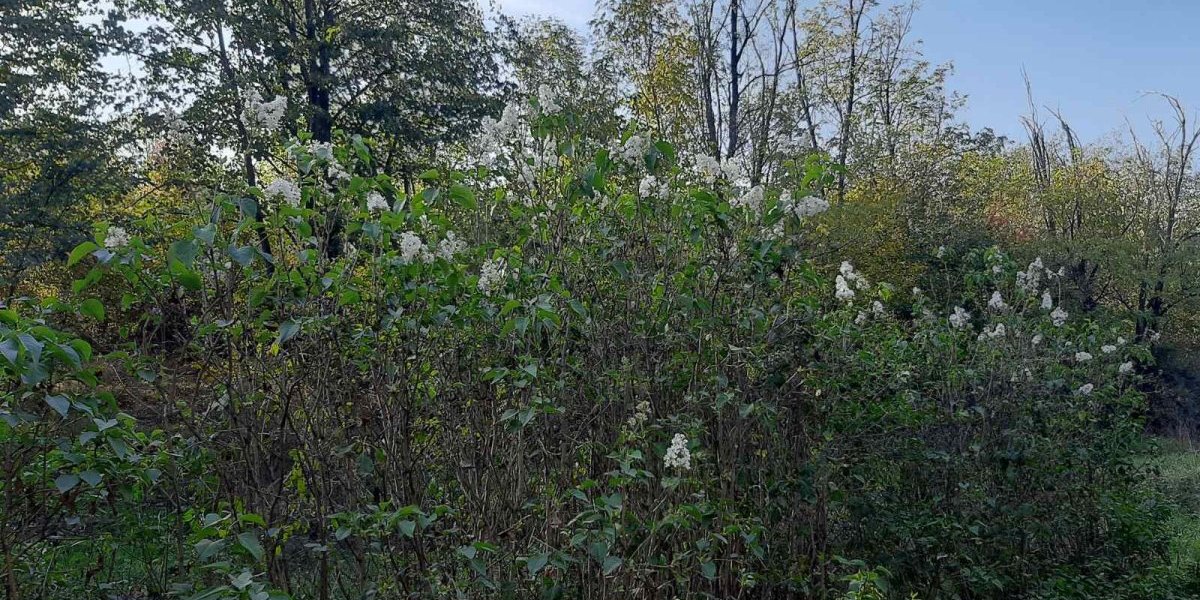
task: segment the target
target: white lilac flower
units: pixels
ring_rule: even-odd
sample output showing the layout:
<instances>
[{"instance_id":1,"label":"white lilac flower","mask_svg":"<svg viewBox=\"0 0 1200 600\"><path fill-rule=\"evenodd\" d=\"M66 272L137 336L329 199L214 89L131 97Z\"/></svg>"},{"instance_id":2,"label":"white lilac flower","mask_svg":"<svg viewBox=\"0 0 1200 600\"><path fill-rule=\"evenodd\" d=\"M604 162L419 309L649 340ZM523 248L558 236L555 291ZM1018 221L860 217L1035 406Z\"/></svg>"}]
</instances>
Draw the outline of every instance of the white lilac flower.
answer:
<instances>
[{"instance_id":1,"label":"white lilac flower","mask_svg":"<svg viewBox=\"0 0 1200 600\"><path fill-rule=\"evenodd\" d=\"M1087 362L1093 359L1093 355L1085 351L1080 351L1075 354L1075 358L1076 362Z\"/></svg>"},{"instance_id":2,"label":"white lilac flower","mask_svg":"<svg viewBox=\"0 0 1200 600\"><path fill-rule=\"evenodd\" d=\"M465 242L458 238L454 231L447 231L444 239L440 241L438 245L437 256L448 261L452 260L455 255L465 250L466 246Z\"/></svg>"},{"instance_id":3,"label":"white lilac flower","mask_svg":"<svg viewBox=\"0 0 1200 600\"><path fill-rule=\"evenodd\" d=\"M987 304L989 309L998 311L1002 311L1008 308L1008 306L1003 299L1001 294L998 290L993 292L993 293Z\"/></svg>"},{"instance_id":4,"label":"white lilac flower","mask_svg":"<svg viewBox=\"0 0 1200 600\"><path fill-rule=\"evenodd\" d=\"M1086 396L1091 394L1094 389L1094 385L1091 383L1087 383L1077 389L1076 393L1081 396Z\"/></svg>"},{"instance_id":5,"label":"white lilac flower","mask_svg":"<svg viewBox=\"0 0 1200 600\"><path fill-rule=\"evenodd\" d=\"M372 191L368 193L366 200L366 206L369 211L374 212L380 212L389 210L390 207L383 195L376 191Z\"/></svg>"},{"instance_id":6,"label":"white lilac flower","mask_svg":"<svg viewBox=\"0 0 1200 600\"><path fill-rule=\"evenodd\" d=\"M1017 274L1017 286L1023 291L1028 294L1035 293L1040 286L1041 278L1044 271L1042 260L1039 256L1032 262L1028 266L1026 270Z\"/></svg>"},{"instance_id":7,"label":"white lilac flower","mask_svg":"<svg viewBox=\"0 0 1200 600\"><path fill-rule=\"evenodd\" d=\"M618 146L613 153L621 161L631 166L637 166L642 165L646 154L650 149L651 143L649 139L640 135L633 135Z\"/></svg>"},{"instance_id":8,"label":"white lilac flower","mask_svg":"<svg viewBox=\"0 0 1200 600\"><path fill-rule=\"evenodd\" d=\"M281 198L290 205L299 207L301 199L301 189L293 182L284 178L280 178L275 180L264 189L264 193L267 198L273 198L277 197Z\"/></svg>"},{"instance_id":9,"label":"white lilac flower","mask_svg":"<svg viewBox=\"0 0 1200 600\"><path fill-rule=\"evenodd\" d=\"M879 300L875 300L872 305L872 310L875 314L879 315L883 315L885 312L885 308L883 304Z\"/></svg>"},{"instance_id":10,"label":"white lilac flower","mask_svg":"<svg viewBox=\"0 0 1200 600\"><path fill-rule=\"evenodd\" d=\"M1041 308L1045 310L1051 310L1054 306L1052 297L1050 292L1051 291L1047 290L1043 292L1041 300Z\"/></svg>"},{"instance_id":11,"label":"white lilac flower","mask_svg":"<svg viewBox=\"0 0 1200 600\"><path fill-rule=\"evenodd\" d=\"M1120 336L1119 336L1116 341L1118 346L1122 346L1126 344L1128 342L1127 341L1124 337Z\"/></svg>"},{"instance_id":12,"label":"white lilac flower","mask_svg":"<svg viewBox=\"0 0 1200 600\"><path fill-rule=\"evenodd\" d=\"M981 335L991 339L1001 338L1006 336L1006 328L1003 323L999 323L992 326L985 327L984 331Z\"/></svg>"},{"instance_id":13,"label":"white lilac flower","mask_svg":"<svg viewBox=\"0 0 1200 600\"><path fill-rule=\"evenodd\" d=\"M869 316L866 311L859 311L856 316L854 323L857 325L862 325L868 320Z\"/></svg>"},{"instance_id":14,"label":"white lilac flower","mask_svg":"<svg viewBox=\"0 0 1200 600\"><path fill-rule=\"evenodd\" d=\"M956 329L961 329L965 327L969 324L971 316L969 312L959 306L955 306L953 312L949 317L950 324Z\"/></svg>"},{"instance_id":15,"label":"white lilac flower","mask_svg":"<svg viewBox=\"0 0 1200 600\"><path fill-rule=\"evenodd\" d=\"M743 194L736 198L730 200L730 205L734 208L746 208L757 213L763 205L765 191L762 186L755 186Z\"/></svg>"},{"instance_id":16,"label":"white lilac flower","mask_svg":"<svg viewBox=\"0 0 1200 600\"><path fill-rule=\"evenodd\" d=\"M706 184L711 185L722 175L722 170L720 162L714 157L702 154L694 156L694 161L697 174Z\"/></svg>"},{"instance_id":17,"label":"white lilac flower","mask_svg":"<svg viewBox=\"0 0 1200 600\"><path fill-rule=\"evenodd\" d=\"M1110 345L1104 345L1101 347L1101 351L1106 354L1114 353L1117 349L1117 346L1109 344Z\"/></svg>"},{"instance_id":18,"label":"white lilac flower","mask_svg":"<svg viewBox=\"0 0 1200 600\"><path fill-rule=\"evenodd\" d=\"M855 288L861 290L868 288L869 284L865 277L856 272L852 264L847 261L843 261L838 269L841 274L848 282L853 283Z\"/></svg>"},{"instance_id":19,"label":"white lilac flower","mask_svg":"<svg viewBox=\"0 0 1200 600\"><path fill-rule=\"evenodd\" d=\"M274 130L279 128L287 106L287 98L283 96L277 96L269 102L264 100L257 90L252 90L248 96L244 113L247 121L253 125L257 125L266 130Z\"/></svg>"},{"instance_id":20,"label":"white lilac flower","mask_svg":"<svg viewBox=\"0 0 1200 600\"><path fill-rule=\"evenodd\" d=\"M668 186L666 181L659 181L654 175L648 175L641 180L639 187L639 196L644 199L655 198L666 198L668 191Z\"/></svg>"},{"instance_id":21,"label":"white lilac flower","mask_svg":"<svg viewBox=\"0 0 1200 600\"><path fill-rule=\"evenodd\" d=\"M636 428L642 425L649 419L651 408L648 401L643 400L636 405L634 414L627 420L627 424L632 428Z\"/></svg>"},{"instance_id":22,"label":"white lilac flower","mask_svg":"<svg viewBox=\"0 0 1200 600\"><path fill-rule=\"evenodd\" d=\"M552 87L546 84L541 84L538 89L538 105L543 114L549 115L558 113L562 108L557 101L557 94Z\"/></svg>"},{"instance_id":23,"label":"white lilac flower","mask_svg":"<svg viewBox=\"0 0 1200 600\"><path fill-rule=\"evenodd\" d=\"M1124 375L1133 372L1134 368L1134 363L1131 361L1127 361L1120 364L1118 370L1119 374Z\"/></svg>"},{"instance_id":24,"label":"white lilac flower","mask_svg":"<svg viewBox=\"0 0 1200 600\"><path fill-rule=\"evenodd\" d=\"M849 302L853 300L855 293L849 286L843 275L838 275L835 280L836 286L835 297L839 300Z\"/></svg>"},{"instance_id":25,"label":"white lilac flower","mask_svg":"<svg viewBox=\"0 0 1200 600\"><path fill-rule=\"evenodd\" d=\"M400 262L405 265L411 264L419 259L423 260L428 251L426 245L416 233L409 231L401 233L399 241L400 249Z\"/></svg>"},{"instance_id":26,"label":"white lilac flower","mask_svg":"<svg viewBox=\"0 0 1200 600\"><path fill-rule=\"evenodd\" d=\"M503 110L499 121L486 116L482 121L482 144L487 152L497 152L501 144L510 139L520 126L520 120L522 115L520 106L514 103L509 103Z\"/></svg>"},{"instance_id":27,"label":"white lilac flower","mask_svg":"<svg viewBox=\"0 0 1200 600\"><path fill-rule=\"evenodd\" d=\"M309 153L316 159L331 162L335 160L331 143L327 142L321 142L311 141L308 146Z\"/></svg>"},{"instance_id":28,"label":"white lilac flower","mask_svg":"<svg viewBox=\"0 0 1200 600\"><path fill-rule=\"evenodd\" d=\"M1042 334L1038 333L1040 334L1035 334L1031 340L1032 345L1037 346L1042 342L1043 338Z\"/></svg>"},{"instance_id":29,"label":"white lilac flower","mask_svg":"<svg viewBox=\"0 0 1200 600\"><path fill-rule=\"evenodd\" d=\"M807 196L798 200L792 200L790 192L786 192L781 198L780 203L781 207L784 212L791 214L798 219L803 219L823 213L831 206L826 200L813 196Z\"/></svg>"},{"instance_id":30,"label":"white lilac flower","mask_svg":"<svg viewBox=\"0 0 1200 600\"><path fill-rule=\"evenodd\" d=\"M130 238L126 230L123 228L115 226L110 226L107 231L104 242L106 248L113 250L129 245Z\"/></svg>"},{"instance_id":31,"label":"white lilac flower","mask_svg":"<svg viewBox=\"0 0 1200 600\"><path fill-rule=\"evenodd\" d=\"M940 259L944 258L946 254L946 247L943 245L938 247L936 253L936 257Z\"/></svg>"},{"instance_id":32,"label":"white lilac flower","mask_svg":"<svg viewBox=\"0 0 1200 600\"><path fill-rule=\"evenodd\" d=\"M479 290L486 295L491 295L501 286L506 276L506 268L503 259L493 259L487 261L481 266L479 278L477 285Z\"/></svg>"},{"instance_id":33,"label":"white lilac flower","mask_svg":"<svg viewBox=\"0 0 1200 600\"><path fill-rule=\"evenodd\" d=\"M673 437L671 443L664 456L664 466L669 469L689 470L691 467L691 455L686 436L681 433L676 433Z\"/></svg>"},{"instance_id":34,"label":"white lilac flower","mask_svg":"<svg viewBox=\"0 0 1200 600\"><path fill-rule=\"evenodd\" d=\"M1059 327L1063 326L1068 318L1068 314L1061 306L1054 309L1054 310L1050 315L1052 323L1055 327Z\"/></svg>"},{"instance_id":35,"label":"white lilac flower","mask_svg":"<svg viewBox=\"0 0 1200 600\"><path fill-rule=\"evenodd\" d=\"M737 181L742 178L744 171L743 165L741 161L734 157L729 157L721 162L721 169L726 179L730 181Z\"/></svg>"}]
</instances>

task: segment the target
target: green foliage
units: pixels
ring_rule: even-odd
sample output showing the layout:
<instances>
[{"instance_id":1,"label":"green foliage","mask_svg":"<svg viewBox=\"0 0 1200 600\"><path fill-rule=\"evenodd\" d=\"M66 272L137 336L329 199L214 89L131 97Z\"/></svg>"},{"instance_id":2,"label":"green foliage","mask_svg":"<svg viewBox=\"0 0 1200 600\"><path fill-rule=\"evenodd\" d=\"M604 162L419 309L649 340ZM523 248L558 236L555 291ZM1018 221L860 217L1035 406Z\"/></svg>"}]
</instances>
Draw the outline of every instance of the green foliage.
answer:
<instances>
[{"instance_id":1,"label":"green foliage","mask_svg":"<svg viewBox=\"0 0 1200 600\"><path fill-rule=\"evenodd\" d=\"M80 525L108 533L89 547L121 546L116 568L151 591L201 598L313 597L340 588L382 597L511 596L575 597L591 589L607 597L670 596L1012 597L1153 564L1167 543L1167 518L1136 460L1144 402L1126 361L1149 362L1146 348L1122 341L1116 323L1051 318L1039 292L1055 276L1038 263L1023 270L999 248L972 251L940 266L945 288L903 295L843 264L837 272L810 258L822 227L850 210L799 200L830 179L812 159L784 189L739 190L730 178L708 179L667 145L632 133L610 150L583 137L569 118L536 101L496 128L488 167L430 170L411 196L374 168L370 142L339 133L333 146L300 141L281 151L277 177L298 187L293 203L280 184L216 194L196 218L141 218L126 235L109 227L71 253L79 304L46 305L104 330L104 380L87 367L82 345L38 328L11 309L11 407L24 402L55 423L82 410L51 378L53 347L65 353L72 375L99 398L80 438L50 437L36 426L7 449L41 448L38 489L65 497L110 479L130 487L108 504L108 521L80 513ZM118 390L124 399L155 398L163 429L150 432L114 407ZM76 562L41 563L45 580L120 587L120 578L78 578ZM56 537L28 538L23 551L79 556ZM62 449L70 441L105 445L88 453ZM22 588L42 580L11 571ZM957 305L972 317L947 321ZM134 553L154 556L137 569Z\"/></svg>"}]
</instances>

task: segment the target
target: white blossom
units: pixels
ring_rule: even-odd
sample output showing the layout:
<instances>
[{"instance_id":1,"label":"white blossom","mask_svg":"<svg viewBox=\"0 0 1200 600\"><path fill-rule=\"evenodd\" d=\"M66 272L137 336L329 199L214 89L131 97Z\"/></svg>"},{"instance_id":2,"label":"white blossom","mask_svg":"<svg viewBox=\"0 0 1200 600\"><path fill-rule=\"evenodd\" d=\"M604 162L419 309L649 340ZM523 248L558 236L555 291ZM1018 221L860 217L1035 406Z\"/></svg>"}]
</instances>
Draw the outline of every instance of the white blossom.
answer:
<instances>
[{"instance_id":1,"label":"white blossom","mask_svg":"<svg viewBox=\"0 0 1200 600\"><path fill-rule=\"evenodd\" d=\"M615 148L613 154L621 161L630 166L636 167L644 164L645 154L649 151L651 144L649 139L640 135L633 135Z\"/></svg>"},{"instance_id":2,"label":"white blossom","mask_svg":"<svg viewBox=\"0 0 1200 600\"><path fill-rule=\"evenodd\" d=\"M1050 292L1051 291L1047 290L1043 292L1041 300L1041 308L1045 310L1051 310L1054 306L1052 297Z\"/></svg>"},{"instance_id":3,"label":"white blossom","mask_svg":"<svg viewBox=\"0 0 1200 600\"><path fill-rule=\"evenodd\" d=\"M416 233L409 231L401 233L399 241L400 249L400 262L406 265L411 264L419 259L424 261L428 251L426 245Z\"/></svg>"},{"instance_id":4,"label":"white blossom","mask_svg":"<svg viewBox=\"0 0 1200 600\"><path fill-rule=\"evenodd\" d=\"M257 125L266 130L271 131L278 129L282 121L287 105L287 98L283 96L277 96L269 102L264 100L257 90L252 90L248 96L244 114L247 121L253 125Z\"/></svg>"},{"instance_id":5,"label":"white blossom","mask_svg":"<svg viewBox=\"0 0 1200 600\"><path fill-rule=\"evenodd\" d=\"M993 339L1006 337L1006 326L1002 323L998 323L993 325L985 326L984 331L977 336L977 341L983 341L986 339Z\"/></svg>"},{"instance_id":6,"label":"white blossom","mask_svg":"<svg viewBox=\"0 0 1200 600\"><path fill-rule=\"evenodd\" d=\"M454 231L447 231L444 239L440 241L438 245L437 256L448 261L452 260L455 255L465 250L466 246L465 242L458 238Z\"/></svg>"},{"instance_id":7,"label":"white blossom","mask_svg":"<svg viewBox=\"0 0 1200 600\"><path fill-rule=\"evenodd\" d=\"M992 295L988 302L988 308L998 311L1006 310L1008 306L1003 299L1001 294L997 289Z\"/></svg>"},{"instance_id":8,"label":"white blossom","mask_svg":"<svg viewBox=\"0 0 1200 600\"><path fill-rule=\"evenodd\" d=\"M107 231L104 242L105 247L111 250L113 250L129 245L130 237L125 229L117 226L110 226Z\"/></svg>"},{"instance_id":9,"label":"white blossom","mask_svg":"<svg viewBox=\"0 0 1200 600\"><path fill-rule=\"evenodd\" d=\"M835 297L839 300L848 302L852 301L855 296L855 292L849 286L844 276L839 274L836 278L835 282L836 286Z\"/></svg>"},{"instance_id":10,"label":"white blossom","mask_svg":"<svg viewBox=\"0 0 1200 600\"><path fill-rule=\"evenodd\" d=\"M1074 357L1076 361L1081 363L1090 361L1093 357L1093 355L1085 351L1080 351L1076 353Z\"/></svg>"},{"instance_id":11,"label":"white blossom","mask_svg":"<svg viewBox=\"0 0 1200 600\"><path fill-rule=\"evenodd\" d=\"M731 207L736 208L746 208L757 213L762 208L765 192L763 186L755 186L739 197L730 200Z\"/></svg>"},{"instance_id":12,"label":"white blossom","mask_svg":"<svg viewBox=\"0 0 1200 600\"><path fill-rule=\"evenodd\" d=\"M655 198L666 198L668 191L668 185L666 181L659 181L654 175L648 175L641 180L639 187L639 196L644 199Z\"/></svg>"},{"instance_id":13,"label":"white blossom","mask_svg":"<svg viewBox=\"0 0 1200 600\"><path fill-rule=\"evenodd\" d=\"M780 199L780 206L783 211L794 216L798 219L804 219L825 212L831 206L828 202L821 198L813 196L807 196L798 200L793 200L791 196L790 192L785 192Z\"/></svg>"},{"instance_id":14,"label":"white blossom","mask_svg":"<svg viewBox=\"0 0 1200 600\"><path fill-rule=\"evenodd\" d=\"M646 422L650 415L651 408L648 401L643 400L636 405L634 414L627 420L627 424L632 428L637 428Z\"/></svg>"},{"instance_id":15,"label":"white blossom","mask_svg":"<svg viewBox=\"0 0 1200 600\"><path fill-rule=\"evenodd\" d=\"M856 271L851 263L847 261L843 261L839 267L839 271L846 281L854 284L855 289L863 290L868 288L869 284L865 277L858 273Z\"/></svg>"},{"instance_id":16,"label":"white blossom","mask_svg":"<svg viewBox=\"0 0 1200 600\"><path fill-rule=\"evenodd\" d=\"M1077 389L1076 393L1081 396L1086 396L1091 394L1094 389L1094 385L1091 383L1087 383Z\"/></svg>"},{"instance_id":17,"label":"white blossom","mask_svg":"<svg viewBox=\"0 0 1200 600\"><path fill-rule=\"evenodd\" d=\"M1106 354L1114 353L1117 349L1117 346L1109 344L1110 345L1104 345L1101 347L1101 351Z\"/></svg>"},{"instance_id":18,"label":"white blossom","mask_svg":"<svg viewBox=\"0 0 1200 600\"><path fill-rule=\"evenodd\" d=\"M969 312L959 306L955 306L953 312L949 317L950 324L956 329L961 329L965 327L969 324L971 316Z\"/></svg>"},{"instance_id":19,"label":"white blossom","mask_svg":"<svg viewBox=\"0 0 1200 600\"><path fill-rule=\"evenodd\" d=\"M389 210L390 207L383 195L376 191L372 191L367 194L366 203L367 209L372 212L381 212Z\"/></svg>"},{"instance_id":20,"label":"white blossom","mask_svg":"<svg viewBox=\"0 0 1200 600\"><path fill-rule=\"evenodd\" d=\"M691 455L686 436L681 433L676 433L673 437L671 443L664 456L664 466L669 469L689 470L691 467Z\"/></svg>"},{"instance_id":21,"label":"white blossom","mask_svg":"<svg viewBox=\"0 0 1200 600\"><path fill-rule=\"evenodd\" d=\"M1039 333L1040 334L1035 334L1031 340L1032 345L1036 346L1040 344L1043 340L1043 336Z\"/></svg>"},{"instance_id":22,"label":"white blossom","mask_svg":"<svg viewBox=\"0 0 1200 600\"><path fill-rule=\"evenodd\" d=\"M281 198L290 205L299 207L301 199L301 189L293 182L284 178L279 178L274 181L264 189L264 193L267 198L272 198L277 197Z\"/></svg>"},{"instance_id":23,"label":"white blossom","mask_svg":"<svg viewBox=\"0 0 1200 600\"><path fill-rule=\"evenodd\" d=\"M502 284L506 276L506 267L503 259L493 259L487 261L481 266L479 278L477 285L478 289L486 295L494 294Z\"/></svg>"},{"instance_id":24,"label":"white blossom","mask_svg":"<svg viewBox=\"0 0 1200 600\"><path fill-rule=\"evenodd\" d=\"M1124 375L1133 372L1134 368L1134 363L1131 361L1127 361L1120 364L1118 370L1119 374Z\"/></svg>"},{"instance_id":25,"label":"white blossom","mask_svg":"<svg viewBox=\"0 0 1200 600\"><path fill-rule=\"evenodd\" d=\"M1061 306L1054 309L1054 310L1050 315L1052 323L1055 327L1060 327L1065 324L1068 317L1068 314Z\"/></svg>"},{"instance_id":26,"label":"white blossom","mask_svg":"<svg viewBox=\"0 0 1200 600\"><path fill-rule=\"evenodd\" d=\"M722 168L720 162L714 157L702 154L694 156L694 163L697 174L706 184L711 185L715 183L716 179L722 175Z\"/></svg>"},{"instance_id":27,"label":"white blossom","mask_svg":"<svg viewBox=\"0 0 1200 600\"><path fill-rule=\"evenodd\" d=\"M1021 290L1028 294L1035 293L1040 286L1041 279L1044 269L1042 259L1039 257L1030 263L1025 271L1017 273L1016 283Z\"/></svg>"},{"instance_id":28,"label":"white blossom","mask_svg":"<svg viewBox=\"0 0 1200 600\"><path fill-rule=\"evenodd\" d=\"M561 107L557 101L557 94L553 88L546 84L541 84L538 89L538 105L543 114L549 115L557 113L561 111Z\"/></svg>"}]
</instances>

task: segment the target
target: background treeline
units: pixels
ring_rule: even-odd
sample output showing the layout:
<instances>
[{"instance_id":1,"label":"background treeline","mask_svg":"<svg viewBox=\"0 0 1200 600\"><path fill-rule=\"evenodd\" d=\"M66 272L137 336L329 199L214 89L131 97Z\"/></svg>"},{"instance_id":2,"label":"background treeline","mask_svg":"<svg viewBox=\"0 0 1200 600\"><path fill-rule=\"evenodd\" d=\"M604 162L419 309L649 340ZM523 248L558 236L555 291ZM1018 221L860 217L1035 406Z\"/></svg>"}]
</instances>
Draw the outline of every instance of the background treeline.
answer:
<instances>
[{"instance_id":1,"label":"background treeline","mask_svg":"<svg viewBox=\"0 0 1200 600\"><path fill-rule=\"evenodd\" d=\"M956 119L963 100L945 87L951 66L929 63L911 32L913 5L862 0L601 1L587 37L556 20L514 19L468 0L2 3L0 22L0 574L7 597L361 598L365 597L826 598L1193 597L1196 549L1177 530L1195 528L1191 480L1164 487L1147 431L1189 440L1195 431L1198 202L1194 149L1200 134L1181 102L1163 96L1176 118L1153 126L1154 137L1107 145L1079 141L1065 117L1030 104L1026 140L1009 140Z\"/></svg>"}]
</instances>

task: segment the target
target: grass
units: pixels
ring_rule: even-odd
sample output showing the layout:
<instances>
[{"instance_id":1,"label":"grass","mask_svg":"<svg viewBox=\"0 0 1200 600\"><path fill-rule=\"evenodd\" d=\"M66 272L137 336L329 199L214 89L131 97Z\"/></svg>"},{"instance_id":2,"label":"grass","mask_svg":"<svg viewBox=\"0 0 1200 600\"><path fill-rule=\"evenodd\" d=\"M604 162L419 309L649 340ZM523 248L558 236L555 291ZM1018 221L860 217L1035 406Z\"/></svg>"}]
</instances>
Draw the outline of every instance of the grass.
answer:
<instances>
[{"instance_id":1,"label":"grass","mask_svg":"<svg viewBox=\"0 0 1200 600\"><path fill-rule=\"evenodd\" d=\"M1170 567L1175 576L1187 581L1200 582L1200 450L1191 444L1172 439L1159 439L1158 444L1160 451L1150 458L1149 462L1155 472L1154 481L1165 497L1176 508L1168 526L1171 533L1169 548Z\"/></svg>"}]
</instances>

